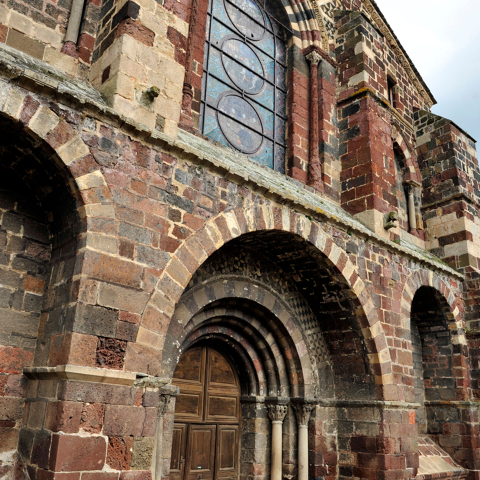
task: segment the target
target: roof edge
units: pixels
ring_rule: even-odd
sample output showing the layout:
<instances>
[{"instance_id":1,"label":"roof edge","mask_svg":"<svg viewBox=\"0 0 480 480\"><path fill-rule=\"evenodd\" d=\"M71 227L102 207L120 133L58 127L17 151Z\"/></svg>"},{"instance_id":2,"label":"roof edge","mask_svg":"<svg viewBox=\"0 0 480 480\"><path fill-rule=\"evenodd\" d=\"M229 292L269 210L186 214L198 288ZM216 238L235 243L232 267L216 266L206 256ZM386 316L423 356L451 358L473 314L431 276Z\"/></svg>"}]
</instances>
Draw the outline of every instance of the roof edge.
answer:
<instances>
[{"instance_id":1,"label":"roof edge","mask_svg":"<svg viewBox=\"0 0 480 480\"><path fill-rule=\"evenodd\" d=\"M400 62L413 82L415 86L426 102L429 108L438 103L404 48L380 9L375 0L361 0L367 11L372 16L372 20L376 22L380 31L388 41L394 53L400 56Z\"/></svg>"}]
</instances>

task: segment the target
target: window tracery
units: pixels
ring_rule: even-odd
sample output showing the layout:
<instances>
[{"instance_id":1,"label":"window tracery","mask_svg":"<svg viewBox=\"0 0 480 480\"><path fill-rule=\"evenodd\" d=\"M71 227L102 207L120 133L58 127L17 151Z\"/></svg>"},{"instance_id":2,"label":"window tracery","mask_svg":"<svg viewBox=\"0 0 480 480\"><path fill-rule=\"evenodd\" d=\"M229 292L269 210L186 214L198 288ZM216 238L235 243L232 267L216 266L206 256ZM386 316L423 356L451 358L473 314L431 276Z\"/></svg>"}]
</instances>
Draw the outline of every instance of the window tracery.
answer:
<instances>
[{"instance_id":1,"label":"window tracery","mask_svg":"<svg viewBox=\"0 0 480 480\"><path fill-rule=\"evenodd\" d=\"M203 134L222 144L236 149L258 162L285 174L285 155L286 151L285 136L286 114L286 51L283 27L262 7L253 0L210 0L207 21L207 36L205 48L200 127Z\"/></svg>"}]
</instances>

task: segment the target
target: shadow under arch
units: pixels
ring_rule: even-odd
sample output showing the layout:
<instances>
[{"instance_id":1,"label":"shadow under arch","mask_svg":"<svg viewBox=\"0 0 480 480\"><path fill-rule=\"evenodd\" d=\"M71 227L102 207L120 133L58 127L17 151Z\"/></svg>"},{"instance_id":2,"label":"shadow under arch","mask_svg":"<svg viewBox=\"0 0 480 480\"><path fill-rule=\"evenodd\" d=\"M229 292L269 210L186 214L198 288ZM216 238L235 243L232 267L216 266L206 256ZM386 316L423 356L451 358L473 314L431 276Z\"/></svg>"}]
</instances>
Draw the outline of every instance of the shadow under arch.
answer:
<instances>
[{"instance_id":1,"label":"shadow under arch","mask_svg":"<svg viewBox=\"0 0 480 480\"><path fill-rule=\"evenodd\" d=\"M19 392L27 385L26 377L21 376L25 367L38 366L55 366L60 363L67 364L68 347L63 349L64 355L51 355L54 350L58 353L66 344L66 321L71 305L79 237L86 230L86 223L82 220L79 210L84 204L80 192L72 175L53 147L37 135L23 123L0 114L0 281L3 299L0 303L0 350L3 361L0 370L3 379L8 381L9 374L16 376L20 388L10 400L9 391L5 392L6 401L18 401ZM12 442L19 437L21 428L27 428L31 425L21 422L22 416L10 418L8 413L0 412L0 423L6 423L1 433ZM29 458L23 458L20 449L15 459L18 463L15 478ZM34 402L36 398L28 398L27 402Z\"/></svg>"},{"instance_id":2,"label":"shadow under arch","mask_svg":"<svg viewBox=\"0 0 480 480\"><path fill-rule=\"evenodd\" d=\"M368 321L360 301L339 269L323 253L299 235L284 231L274 230L249 233L235 238L210 256L193 276L177 305L165 338L163 354L163 376L170 378L180 355L190 344L189 337L200 338L199 332L229 334L246 353L251 365L255 365L257 392L274 396L344 398L382 399L382 390L374 384L379 365L372 363L374 342L364 336ZM248 279L242 270L249 270Z\"/></svg>"},{"instance_id":3,"label":"shadow under arch","mask_svg":"<svg viewBox=\"0 0 480 480\"><path fill-rule=\"evenodd\" d=\"M68 307L76 261L77 244L81 234L86 231L86 222L81 217L79 210L84 204L81 193L72 174L51 145L19 121L0 115L0 179L4 228L7 220L13 229L8 235L19 235L25 247L20 251L7 250L11 261L10 266L23 265L28 269L34 272L44 271L45 280L36 282L35 294L43 297L39 329L40 334L37 342L35 365L47 365L49 345L53 335L64 332L59 324L56 330L49 321L58 322ZM43 261L43 266L34 266L36 261Z\"/></svg>"},{"instance_id":4,"label":"shadow under arch","mask_svg":"<svg viewBox=\"0 0 480 480\"><path fill-rule=\"evenodd\" d=\"M468 349L466 343L457 341L460 333L449 304L445 297L435 288L430 286L421 286L415 293L411 308L411 333L414 375L415 401L421 405L416 414L416 423L421 434L436 434L438 425L442 423L444 416L443 407L445 403L469 399L468 386ZM461 385L457 380L463 368Z\"/></svg>"},{"instance_id":5,"label":"shadow under arch","mask_svg":"<svg viewBox=\"0 0 480 480\"><path fill-rule=\"evenodd\" d=\"M206 263L208 258L225 245L235 245L234 241L241 241L256 236L285 234L284 238L294 246L299 241L316 251L319 257L326 258L334 267L334 277L340 278L346 294L358 300L356 315L358 322L357 337L364 347L368 360L368 365L375 377L375 382L378 387L377 398L394 399L395 393L393 388L384 389L393 382L390 354L384 333L374 307L367 288L356 272L346 253L336 245L320 225L289 209L267 204L246 209L242 208L222 213L208 220L201 229L187 239L175 253L161 276L143 312L141 322L142 327L159 337L160 346L156 348L132 344L127 356L127 369L142 371L152 374L168 376L166 369L170 371L172 367L169 363L178 361L167 354L162 354L162 365L155 359L158 355L158 351L175 347L179 348L181 344L177 339L193 314L188 312L188 319L178 315L177 307L195 272ZM140 353L146 361L141 364L135 360ZM317 268L314 263L309 262L313 269Z\"/></svg>"}]
</instances>

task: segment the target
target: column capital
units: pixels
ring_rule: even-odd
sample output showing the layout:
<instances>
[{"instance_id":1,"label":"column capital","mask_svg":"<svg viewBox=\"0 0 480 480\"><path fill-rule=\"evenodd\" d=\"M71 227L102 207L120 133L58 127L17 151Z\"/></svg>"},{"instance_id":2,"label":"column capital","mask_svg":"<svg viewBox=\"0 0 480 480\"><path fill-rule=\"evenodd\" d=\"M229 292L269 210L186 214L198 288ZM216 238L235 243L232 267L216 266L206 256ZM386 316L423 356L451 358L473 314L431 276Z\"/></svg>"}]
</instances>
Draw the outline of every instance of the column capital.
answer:
<instances>
[{"instance_id":1,"label":"column capital","mask_svg":"<svg viewBox=\"0 0 480 480\"><path fill-rule=\"evenodd\" d=\"M286 404L267 404L268 412L268 414L272 422L283 422L284 419L288 412L288 405Z\"/></svg>"},{"instance_id":2,"label":"column capital","mask_svg":"<svg viewBox=\"0 0 480 480\"><path fill-rule=\"evenodd\" d=\"M159 397L157 416L159 418L164 416L168 408L170 401L171 397L175 397L179 395L180 391L177 386L165 383L165 380L157 377L144 377L135 381L135 386L147 389L147 388L152 389L158 391Z\"/></svg>"},{"instance_id":3,"label":"column capital","mask_svg":"<svg viewBox=\"0 0 480 480\"><path fill-rule=\"evenodd\" d=\"M294 409L296 416L298 425L307 426L312 412L315 408L316 404L309 402L301 402L292 404L292 408Z\"/></svg>"},{"instance_id":4,"label":"column capital","mask_svg":"<svg viewBox=\"0 0 480 480\"><path fill-rule=\"evenodd\" d=\"M311 65L318 65L322 59L322 56L315 50L307 54L305 58L308 60Z\"/></svg>"}]
</instances>

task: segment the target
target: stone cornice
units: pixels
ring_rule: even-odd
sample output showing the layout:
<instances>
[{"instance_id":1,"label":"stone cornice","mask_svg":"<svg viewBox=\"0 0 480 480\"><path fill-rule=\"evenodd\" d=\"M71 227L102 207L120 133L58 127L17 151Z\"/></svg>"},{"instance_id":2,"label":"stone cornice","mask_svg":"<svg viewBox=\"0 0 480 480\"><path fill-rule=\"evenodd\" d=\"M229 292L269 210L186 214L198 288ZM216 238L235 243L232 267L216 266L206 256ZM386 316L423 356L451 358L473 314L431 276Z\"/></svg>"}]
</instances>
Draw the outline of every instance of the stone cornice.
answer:
<instances>
[{"instance_id":1,"label":"stone cornice","mask_svg":"<svg viewBox=\"0 0 480 480\"><path fill-rule=\"evenodd\" d=\"M407 256L419 263L464 281L464 275L448 266L435 256L404 241L398 244L385 239L366 227L333 202L320 196L315 190L294 179L274 171L255 162L243 155L230 149L221 148L211 142L180 130L177 139L151 129L119 113L99 102L93 97L80 89L62 88L62 82L46 87L48 74L31 75L24 65L18 65L14 58L2 53L6 47L0 44L0 75L14 88L24 88L71 107L81 109L84 115L118 128L140 141L170 151L174 151L195 163L206 166L210 169L241 185L250 184L255 191L260 192L273 201L286 205L310 216L329 221L350 232L355 232L365 239L385 247L390 251ZM40 68L37 62L29 68ZM356 94L366 94L360 91ZM349 97L341 101L348 101Z\"/></svg>"},{"instance_id":2,"label":"stone cornice","mask_svg":"<svg viewBox=\"0 0 480 480\"><path fill-rule=\"evenodd\" d=\"M392 51L395 55L404 69L413 84L424 100L428 108L430 108L436 104L436 100L429 91L419 73L416 69L390 27L383 16L375 2L371 0L362 0L363 5L377 27L387 41Z\"/></svg>"},{"instance_id":3,"label":"stone cornice","mask_svg":"<svg viewBox=\"0 0 480 480\"><path fill-rule=\"evenodd\" d=\"M133 386L136 379L136 374L128 372L90 367L71 365L60 365L55 367L26 367L23 372L27 378L41 380L56 378L63 380L70 380L118 385Z\"/></svg>"}]
</instances>

